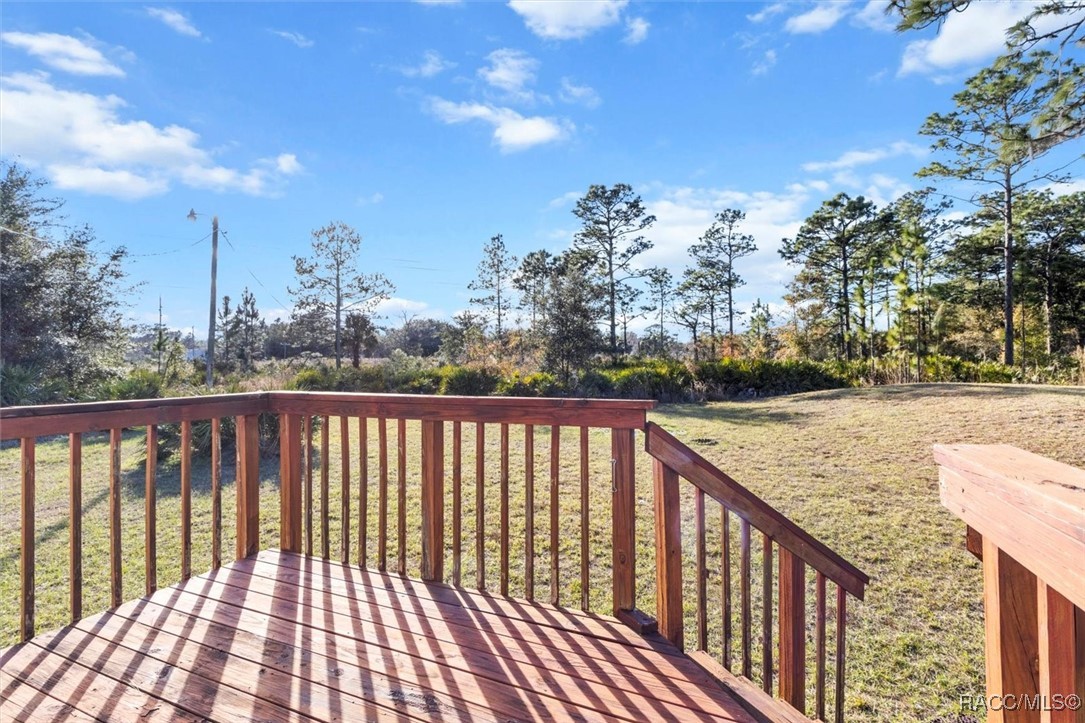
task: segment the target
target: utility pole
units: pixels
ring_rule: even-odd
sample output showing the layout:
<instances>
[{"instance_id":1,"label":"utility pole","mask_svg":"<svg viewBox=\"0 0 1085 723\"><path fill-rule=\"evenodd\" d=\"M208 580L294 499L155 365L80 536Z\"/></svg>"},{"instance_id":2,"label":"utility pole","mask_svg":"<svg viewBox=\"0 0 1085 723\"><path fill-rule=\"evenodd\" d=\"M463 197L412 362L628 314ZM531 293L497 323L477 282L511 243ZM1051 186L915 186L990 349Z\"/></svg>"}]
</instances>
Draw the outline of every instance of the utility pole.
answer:
<instances>
[{"instance_id":1,"label":"utility pole","mask_svg":"<svg viewBox=\"0 0 1085 723\"><path fill-rule=\"evenodd\" d=\"M219 222L216 214L212 218L212 245L211 268L210 299L209 326L207 345L205 358L206 368L206 383L209 390L213 384L214 345L215 337L216 311L217 253L218 244ZM191 221L196 221L199 214L192 208L186 218Z\"/></svg>"},{"instance_id":2,"label":"utility pole","mask_svg":"<svg viewBox=\"0 0 1085 723\"><path fill-rule=\"evenodd\" d=\"M218 244L219 222L216 214L212 221L212 245L211 268L210 299L209 328L207 346L207 365L206 382L209 389L213 386L213 372L216 317L217 252Z\"/></svg>"}]
</instances>

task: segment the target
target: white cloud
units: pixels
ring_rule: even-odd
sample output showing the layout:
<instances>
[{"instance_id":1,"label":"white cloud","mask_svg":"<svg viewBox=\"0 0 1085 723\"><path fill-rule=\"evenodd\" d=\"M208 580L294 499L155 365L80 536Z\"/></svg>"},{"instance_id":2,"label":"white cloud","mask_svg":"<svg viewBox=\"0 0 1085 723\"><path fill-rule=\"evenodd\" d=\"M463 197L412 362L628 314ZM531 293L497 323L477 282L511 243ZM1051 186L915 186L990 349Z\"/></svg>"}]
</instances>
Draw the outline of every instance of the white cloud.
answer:
<instances>
[{"instance_id":1,"label":"white cloud","mask_svg":"<svg viewBox=\"0 0 1085 723\"><path fill-rule=\"evenodd\" d=\"M884 174L872 174L862 194L868 199L872 201L878 206L886 206L912 190L912 186L906 182Z\"/></svg>"},{"instance_id":2,"label":"white cloud","mask_svg":"<svg viewBox=\"0 0 1085 723\"><path fill-rule=\"evenodd\" d=\"M568 120L537 116L525 117L512 109L471 102L458 103L438 98L431 98L429 105L431 112L446 124L456 124L476 120L484 122L493 127L493 139L503 153L522 151L534 146L563 140L576 129Z\"/></svg>"},{"instance_id":3,"label":"white cloud","mask_svg":"<svg viewBox=\"0 0 1085 723\"><path fill-rule=\"evenodd\" d=\"M767 50L759 61L755 63L751 71L753 75L765 75L777 63L777 52L773 49Z\"/></svg>"},{"instance_id":4,"label":"white cloud","mask_svg":"<svg viewBox=\"0 0 1085 723\"><path fill-rule=\"evenodd\" d=\"M5 43L22 49L41 60L46 66L69 73L88 76L125 76L124 71L108 59L96 48L89 43L71 36L53 33L3 32L0 36ZM94 42L94 38L88 38L90 42Z\"/></svg>"},{"instance_id":5,"label":"white cloud","mask_svg":"<svg viewBox=\"0 0 1085 723\"><path fill-rule=\"evenodd\" d=\"M531 0L510 0L508 6L522 17L528 28L540 38L554 40L566 40L583 38L601 29L618 23L629 0L550 0L546 2Z\"/></svg>"},{"instance_id":6,"label":"white cloud","mask_svg":"<svg viewBox=\"0 0 1085 723\"><path fill-rule=\"evenodd\" d=\"M456 63L445 59L435 50L427 50L423 55L423 59L419 65L398 68L399 72L408 77L417 77L428 78L433 77L449 69L456 67Z\"/></svg>"},{"instance_id":7,"label":"white cloud","mask_svg":"<svg viewBox=\"0 0 1085 723\"><path fill-rule=\"evenodd\" d=\"M885 12L887 5L886 0L868 0L865 6L852 17L852 22L856 25L879 32L891 32L895 30L896 23L892 16Z\"/></svg>"},{"instance_id":8,"label":"white cloud","mask_svg":"<svg viewBox=\"0 0 1085 723\"><path fill-rule=\"evenodd\" d=\"M572 204L581 198L583 194L582 192L574 191L569 191L556 198L552 199L547 206L548 209L558 209Z\"/></svg>"},{"instance_id":9,"label":"white cloud","mask_svg":"<svg viewBox=\"0 0 1085 723\"><path fill-rule=\"evenodd\" d=\"M273 34L289 41L299 48L307 48L311 47L315 44L313 40L300 33L291 31L277 30L273 30L268 31Z\"/></svg>"},{"instance_id":10,"label":"white cloud","mask_svg":"<svg viewBox=\"0 0 1085 723\"><path fill-rule=\"evenodd\" d=\"M848 13L848 4L832 0L824 0L808 11L788 18L784 26L786 31L793 34L815 34L823 32L831 28Z\"/></svg>"},{"instance_id":11,"label":"white cloud","mask_svg":"<svg viewBox=\"0 0 1085 723\"><path fill-rule=\"evenodd\" d=\"M786 10L786 3L782 2L777 2L766 6L756 13L746 16L749 21L753 23L760 23Z\"/></svg>"},{"instance_id":12,"label":"white cloud","mask_svg":"<svg viewBox=\"0 0 1085 723\"><path fill-rule=\"evenodd\" d=\"M374 313L381 316L396 318L400 318L405 314L412 316L420 314L430 309L428 302L396 297L380 300L376 305L374 309Z\"/></svg>"},{"instance_id":13,"label":"white cloud","mask_svg":"<svg viewBox=\"0 0 1085 723\"><path fill-rule=\"evenodd\" d=\"M658 219L647 235L655 243L654 247L638 259L643 267L659 265L669 268L676 278L681 276L682 270L691 263L688 250L713 222L715 214L727 208L739 209L747 214L740 228L742 232L752 234L759 249L736 269L749 283L736 299L736 304L750 304L757 298L776 301L780 298L782 287L794 274L777 254L781 239L794 236L806 215L805 209L812 197L805 188L787 189L782 192L758 191L751 192L711 188L657 186L643 192L646 208Z\"/></svg>"},{"instance_id":14,"label":"white cloud","mask_svg":"<svg viewBox=\"0 0 1085 723\"><path fill-rule=\"evenodd\" d=\"M51 164L46 168L55 187L64 190L89 191L98 194L129 200L137 200L149 196L162 194L168 190L168 181L162 178L147 178L126 170L107 170L102 168L60 164Z\"/></svg>"},{"instance_id":15,"label":"white cloud","mask_svg":"<svg viewBox=\"0 0 1085 723\"><path fill-rule=\"evenodd\" d=\"M187 17L180 12L171 8L163 7L146 7L145 10L149 16L160 21L178 33L187 36L197 38L203 38L202 33L189 21Z\"/></svg>"},{"instance_id":16,"label":"white cloud","mask_svg":"<svg viewBox=\"0 0 1085 723\"><path fill-rule=\"evenodd\" d=\"M288 154L284 153L276 157L274 164L277 171L285 175L293 175L302 171L303 169L295 154Z\"/></svg>"},{"instance_id":17,"label":"white cloud","mask_svg":"<svg viewBox=\"0 0 1085 723\"><path fill-rule=\"evenodd\" d=\"M359 205L376 205L382 203L384 199L383 193L376 192L368 196L363 196L358 198L357 203Z\"/></svg>"},{"instance_id":18,"label":"white cloud","mask_svg":"<svg viewBox=\"0 0 1085 723\"><path fill-rule=\"evenodd\" d=\"M525 90L525 86L535 81L535 74L539 64L537 60L521 50L503 48L491 52L487 57L489 65L478 69L478 75L490 85L520 100L530 100L534 97L531 91Z\"/></svg>"},{"instance_id":19,"label":"white cloud","mask_svg":"<svg viewBox=\"0 0 1085 723\"><path fill-rule=\"evenodd\" d=\"M412 0L417 4L432 6L450 6L462 4L462 0Z\"/></svg>"},{"instance_id":20,"label":"white cloud","mask_svg":"<svg viewBox=\"0 0 1085 723\"><path fill-rule=\"evenodd\" d=\"M1046 190L1050 190L1055 196L1063 196L1081 192L1085 192L1085 179L1074 179L1063 182L1053 183L1046 187Z\"/></svg>"},{"instance_id":21,"label":"white cloud","mask_svg":"<svg viewBox=\"0 0 1085 723\"><path fill-rule=\"evenodd\" d=\"M898 73L902 76L912 74L934 74L981 63L997 55L1005 48L1006 30L1036 8L1035 3L1028 0L1010 0L1006 2L973 2L962 12L950 13L934 38L912 41L906 46ZM1052 29L1073 17L1085 18L1085 10L1072 15L1050 16L1039 20L1034 24L1039 32Z\"/></svg>"},{"instance_id":22,"label":"white cloud","mask_svg":"<svg viewBox=\"0 0 1085 723\"><path fill-rule=\"evenodd\" d=\"M198 133L177 125L158 127L146 121L122 118L127 103L116 95L99 96L84 92L64 90L53 85L47 74L17 74L0 77L0 125L4 130L5 153L22 156L29 165L43 166L61 188L130 199L166 192L174 180L192 187L223 191L238 191L252 195L274 195L285 177L303 170L292 153L258 161L247 171L216 164L212 153L201 146Z\"/></svg>"},{"instance_id":23,"label":"white cloud","mask_svg":"<svg viewBox=\"0 0 1085 723\"><path fill-rule=\"evenodd\" d=\"M587 85L578 85L568 78L564 76L561 80L561 88L558 96L563 102L570 103L578 103L590 108L597 108L601 103L601 99L597 92L591 87Z\"/></svg>"},{"instance_id":24,"label":"white cloud","mask_svg":"<svg viewBox=\"0 0 1085 723\"><path fill-rule=\"evenodd\" d=\"M628 44L633 45L639 44L646 39L650 28L650 24L647 20L638 17L627 20L626 24L627 32L622 41Z\"/></svg>"},{"instance_id":25,"label":"white cloud","mask_svg":"<svg viewBox=\"0 0 1085 723\"><path fill-rule=\"evenodd\" d=\"M889 158L905 155L910 155L916 158L923 158L928 152L925 148L906 141L897 141L885 147L872 149L847 151L835 160L803 163L802 169L809 172L818 172L836 170L845 170L874 163Z\"/></svg>"}]
</instances>

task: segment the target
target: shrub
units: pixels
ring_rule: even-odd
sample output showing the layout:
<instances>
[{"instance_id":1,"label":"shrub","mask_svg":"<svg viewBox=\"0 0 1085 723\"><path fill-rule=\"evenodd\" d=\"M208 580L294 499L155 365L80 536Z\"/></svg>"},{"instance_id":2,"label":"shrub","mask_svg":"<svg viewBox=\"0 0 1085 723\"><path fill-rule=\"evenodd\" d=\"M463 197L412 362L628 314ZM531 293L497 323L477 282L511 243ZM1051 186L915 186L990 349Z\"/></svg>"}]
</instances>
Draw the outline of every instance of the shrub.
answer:
<instances>
[{"instance_id":1,"label":"shrub","mask_svg":"<svg viewBox=\"0 0 1085 723\"><path fill-rule=\"evenodd\" d=\"M103 384L99 392L99 398L113 400L126 400L159 398L163 396L166 386L163 377L156 372L146 369L137 368L131 371L128 376Z\"/></svg>"},{"instance_id":2,"label":"shrub","mask_svg":"<svg viewBox=\"0 0 1085 723\"><path fill-rule=\"evenodd\" d=\"M501 380L500 375L494 370L483 367L455 366L448 365L438 370L442 379L439 393L446 395L489 396L496 391Z\"/></svg>"},{"instance_id":3,"label":"shrub","mask_svg":"<svg viewBox=\"0 0 1085 723\"><path fill-rule=\"evenodd\" d=\"M522 376L519 372L514 372L511 376L503 377L499 382L494 393L500 396L523 397L547 397L558 396L564 391L558 383L555 376L546 372L538 372Z\"/></svg>"}]
</instances>

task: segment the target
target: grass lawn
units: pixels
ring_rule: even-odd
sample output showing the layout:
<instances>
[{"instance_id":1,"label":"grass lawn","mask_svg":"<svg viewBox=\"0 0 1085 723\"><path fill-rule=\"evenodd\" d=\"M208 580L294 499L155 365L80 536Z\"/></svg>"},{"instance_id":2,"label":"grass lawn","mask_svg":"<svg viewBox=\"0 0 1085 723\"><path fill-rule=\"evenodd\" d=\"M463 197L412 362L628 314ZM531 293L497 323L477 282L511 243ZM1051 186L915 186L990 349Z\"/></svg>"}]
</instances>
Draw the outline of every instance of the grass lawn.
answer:
<instances>
[{"instance_id":1,"label":"grass lawn","mask_svg":"<svg viewBox=\"0 0 1085 723\"><path fill-rule=\"evenodd\" d=\"M854 720L930 721L959 713L958 696L983 691L982 575L979 563L963 549L964 526L938 503L937 475L930 449L936 443L1007 443L1078 466L1085 466L1085 390L1047 387L955 385L924 385L832 391L764 400L660 407L650 417L872 576L865 601L850 606L847 714ZM37 455L37 623L39 632L67 623L67 439L39 440ZM107 436L93 433L84 437L84 613L93 615L108 605ZM18 448L7 442L0 451L0 647L15 642L18 610ZM609 432L592 430L589 531L590 598L593 609L605 613L609 605L610 515ZM561 430L559 519L560 587L563 602L576 606L580 598L579 462L577 430ZM143 473L139 461L143 430L129 430L123 443L124 501L122 518L125 598L143 592ZM179 476L176 466L163 465L158 472L158 581L163 587L179 580ZM549 427L535 429L535 595L546 600L550 582ZM510 594L524 595L524 430L514 427L511 435ZM638 607L654 611L650 458L638 453ZM485 576L491 590L498 584L498 429L486 426ZM463 425L463 582L475 584L475 425ZM406 552L409 574L418 575L420 559L418 424L408 423ZM193 571L210 568L210 477L206 459L194 463ZM331 552L338 559L342 540L339 423L333 419L329 429ZM278 544L277 460L268 459L261 472L261 547ZM396 569L396 424L390 424L389 569ZM234 506L232 454L225 454L223 508L225 558L232 557ZM351 420L351 561L357 561L358 470L357 421ZM369 423L369 559L376 556L376 432ZM692 487L683 482L686 557L692 561ZM451 546L451 424L446 425L447 502L446 537ZM709 613L710 651L719 651L719 608ZM687 630L692 631L692 568L687 566ZM719 514L709 504L708 539L718 541ZM759 558L754 554L754 608L759 610ZM718 568L719 546L709 543L709 568ZM709 577L709 600L718 599L718 575ZM452 557L448 552L445 573L451 577Z\"/></svg>"}]
</instances>

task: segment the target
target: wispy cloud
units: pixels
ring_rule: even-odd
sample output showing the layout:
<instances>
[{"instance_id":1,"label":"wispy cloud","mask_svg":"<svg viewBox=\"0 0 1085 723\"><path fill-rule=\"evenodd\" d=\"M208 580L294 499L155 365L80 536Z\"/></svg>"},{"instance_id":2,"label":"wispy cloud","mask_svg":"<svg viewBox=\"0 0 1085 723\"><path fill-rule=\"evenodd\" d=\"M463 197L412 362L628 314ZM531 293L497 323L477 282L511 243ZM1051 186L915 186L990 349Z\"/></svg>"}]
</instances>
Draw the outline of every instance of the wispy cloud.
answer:
<instances>
[{"instance_id":1,"label":"wispy cloud","mask_svg":"<svg viewBox=\"0 0 1085 723\"><path fill-rule=\"evenodd\" d=\"M816 34L829 30L834 26L847 14L849 7L846 3L838 2L834 0L824 0L808 11L788 18L784 26L785 31L794 34Z\"/></svg>"},{"instance_id":2,"label":"wispy cloud","mask_svg":"<svg viewBox=\"0 0 1085 723\"><path fill-rule=\"evenodd\" d=\"M623 40L626 44L635 45L644 41L647 37L650 27L650 23L643 18L638 17L627 20L626 25L627 31Z\"/></svg>"},{"instance_id":3,"label":"wispy cloud","mask_svg":"<svg viewBox=\"0 0 1085 723\"><path fill-rule=\"evenodd\" d=\"M433 77L447 70L455 67L457 63L444 59L436 50L427 50L423 55L423 60L417 65L400 67L396 69L405 76L427 78Z\"/></svg>"},{"instance_id":4,"label":"wispy cloud","mask_svg":"<svg viewBox=\"0 0 1085 723\"><path fill-rule=\"evenodd\" d=\"M88 76L125 76L124 71L106 57L92 44L96 42L91 36L86 41L71 36L53 33L3 32L0 36L4 43L24 50L29 54L40 59L47 67L73 74Z\"/></svg>"},{"instance_id":5,"label":"wispy cloud","mask_svg":"<svg viewBox=\"0 0 1085 723\"><path fill-rule=\"evenodd\" d=\"M575 127L568 120L537 116L526 117L511 109L473 102L455 102L435 97L429 99L429 110L445 124L457 124L473 121L481 121L493 127L493 141L504 154L526 150L535 146L561 141L574 131Z\"/></svg>"},{"instance_id":6,"label":"wispy cloud","mask_svg":"<svg viewBox=\"0 0 1085 723\"><path fill-rule=\"evenodd\" d=\"M289 41L299 48L309 48L314 45L314 41L301 33L290 31L272 29L269 31L273 34Z\"/></svg>"},{"instance_id":7,"label":"wispy cloud","mask_svg":"<svg viewBox=\"0 0 1085 723\"><path fill-rule=\"evenodd\" d=\"M533 100L533 93L524 86L534 83L539 62L523 51L509 48L502 48L492 52L487 56L488 64L478 70L478 74L488 85L505 92L517 100Z\"/></svg>"},{"instance_id":8,"label":"wispy cloud","mask_svg":"<svg viewBox=\"0 0 1085 723\"><path fill-rule=\"evenodd\" d=\"M892 16L886 12L887 4L885 0L869 0L864 7L852 16L852 23L856 25L880 32L893 32L897 26Z\"/></svg>"},{"instance_id":9,"label":"wispy cloud","mask_svg":"<svg viewBox=\"0 0 1085 723\"><path fill-rule=\"evenodd\" d=\"M772 67L774 67L777 61L777 52L773 49L768 49L764 54L754 65L751 71L753 75L758 76L767 74Z\"/></svg>"},{"instance_id":10,"label":"wispy cloud","mask_svg":"<svg viewBox=\"0 0 1085 723\"><path fill-rule=\"evenodd\" d=\"M149 6L144 9L149 16L158 20L166 25L178 33L187 36L197 38L203 38L202 34L189 20L185 15L174 9L166 7L161 7Z\"/></svg>"},{"instance_id":11,"label":"wispy cloud","mask_svg":"<svg viewBox=\"0 0 1085 723\"><path fill-rule=\"evenodd\" d=\"M802 165L802 169L808 172L836 171L850 169L864 165L868 165L886 159L906 155L910 155L918 159L925 157L928 153L927 149L906 141L898 141L881 148L847 151L836 159L829 161L808 162Z\"/></svg>"},{"instance_id":12,"label":"wispy cloud","mask_svg":"<svg viewBox=\"0 0 1085 723\"><path fill-rule=\"evenodd\" d=\"M756 13L752 14L746 16L748 21L755 23L760 23L786 10L786 4L782 1L766 6Z\"/></svg>"},{"instance_id":13,"label":"wispy cloud","mask_svg":"<svg viewBox=\"0 0 1085 723\"><path fill-rule=\"evenodd\" d=\"M585 85L578 85L568 78L564 76L561 80L561 88L558 96L563 102L581 104L588 108L597 108L602 102L600 96L591 86Z\"/></svg>"}]
</instances>

